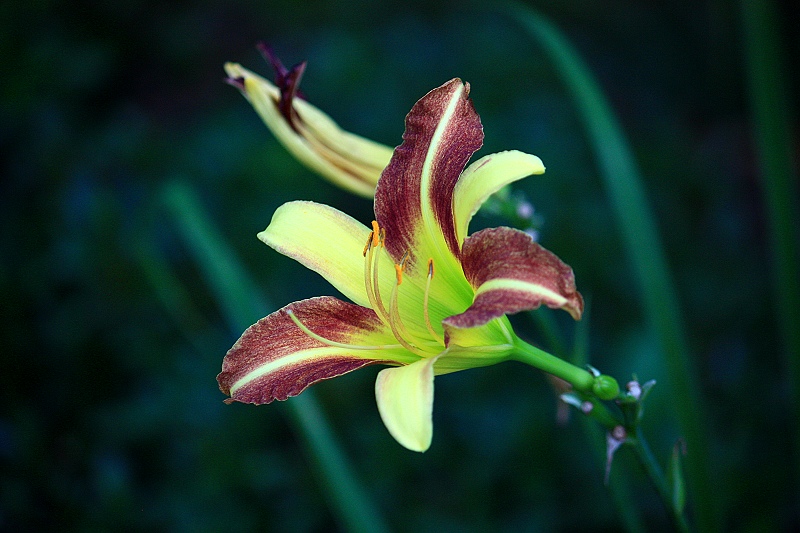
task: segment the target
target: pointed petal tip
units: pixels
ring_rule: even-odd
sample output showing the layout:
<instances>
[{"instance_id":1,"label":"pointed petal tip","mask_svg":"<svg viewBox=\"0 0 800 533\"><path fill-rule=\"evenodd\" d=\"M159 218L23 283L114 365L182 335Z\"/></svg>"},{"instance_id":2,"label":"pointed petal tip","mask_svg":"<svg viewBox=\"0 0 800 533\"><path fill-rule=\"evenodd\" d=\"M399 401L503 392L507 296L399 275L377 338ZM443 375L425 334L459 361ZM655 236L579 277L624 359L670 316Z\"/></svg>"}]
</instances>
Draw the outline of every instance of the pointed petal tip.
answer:
<instances>
[{"instance_id":1,"label":"pointed petal tip","mask_svg":"<svg viewBox=\"0 0 800 533\"><path fill-rule=\"evenodd\" d=\"M566 310L574 319L579 320L583 311L583 298L577 290L573 270L552 253L533 241L530 235L512 228L499 227L482 230L470 236L464 243L462 261L466 277L475 290L475 298L472 305L463 313L446 318L443 322L447 326L459 328L477 327L503 315L536 309L543 304L551 308Z\"/></svg>"},{"instance_id":2,"label":"pointed petal tip","mask_svg":"<svg viewBox=\"0 0 800 533\"><path fill-rule=\"evenodd\" d=\"M577 291L574 298L569 302L563 306L561 308L568 312L572 318L576 321L581 321L584 308L584 301L581 294Z\"/></svg>"}]
</instances>

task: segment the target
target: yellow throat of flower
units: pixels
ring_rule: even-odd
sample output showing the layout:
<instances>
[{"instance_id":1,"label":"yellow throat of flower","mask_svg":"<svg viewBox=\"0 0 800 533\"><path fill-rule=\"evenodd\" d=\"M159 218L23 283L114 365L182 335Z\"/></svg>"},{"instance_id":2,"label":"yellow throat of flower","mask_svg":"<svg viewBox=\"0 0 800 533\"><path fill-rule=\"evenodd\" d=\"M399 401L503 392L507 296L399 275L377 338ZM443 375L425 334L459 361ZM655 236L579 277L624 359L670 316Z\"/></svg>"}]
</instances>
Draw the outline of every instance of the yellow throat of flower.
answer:
<instances>
[{"instance_id":1,"label":"yellow throat of flower","mask_svg":"<svg viewBox=\"0 0 800 533\"><path fill-rule=\"evenodd\" d=\"M394 263L395 275L395 282L390 295L388 309L381 295L379 267L381 253L389 254L385 247L385 229L380 227L377 221L372 221L372 228L363 250L364 261L364 280L366 293L372 308L380 320L390 328L398 344L376 345L359 345L337 342L317 334L304 325L291 309L286 312L298 328L312 338L327 345L356 350L373 350L392 349L402 347L422 358L429 358L439 355L446 350L444 339L434 329L429 316L429 295L434 272L433 259L428 259L422 310L423 319L430 338L422 339L410 332L401 319L398 302L399 288L403 281L403 275L406 269L409 257L408 251L404 254L399 263Z\"/></svg>"},{"instance_id":2,"label":"yellow throat of flower","mask_svg":"<svg viewBox=\"0 0 800 533\"><path fill-rule=\"evenodd\" d=\"M422 357L430 357L438 354L445 348L443 339L433 328L430 320L428 304L430 289L434 271L432 258L428 260L428 271L423 301L423 316L426 327L431 338L424 340L419 339L412 335L402 322L398 307L398 294L408 259L408 252L404 253L399 263L394 263L396 278L396 282L391 293L388 311L380 294L379 279L379 253L388 253L385 248L385 229L380 227L377 221L372 221L372 230L366 242L363 253L365 260L365 266L364 271L366 292L373 309L382 321L389 326L398 342L408 350Z\"/></svg>"}]
</instances>

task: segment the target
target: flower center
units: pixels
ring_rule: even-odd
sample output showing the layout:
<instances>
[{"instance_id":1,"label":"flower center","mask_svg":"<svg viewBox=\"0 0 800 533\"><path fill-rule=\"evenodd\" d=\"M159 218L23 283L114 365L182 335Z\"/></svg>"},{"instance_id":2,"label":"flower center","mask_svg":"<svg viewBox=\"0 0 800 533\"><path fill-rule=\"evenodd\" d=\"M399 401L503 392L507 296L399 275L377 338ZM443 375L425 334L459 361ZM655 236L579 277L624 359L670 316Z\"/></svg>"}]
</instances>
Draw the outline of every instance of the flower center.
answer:
<instances>
[{"instance_id":1,"label":"flower center","mask_svg":"<svg viewBox=\"0 0 800 533\"><path fill-rule=\"evenodd\" d=\"M359 345L337 342L318 335L305 326L290 308L285 312L297 327L310 337L329 346L358 350L376 350L402 347L419 356L427 358L441 353L445 346L444 340L433 328L429 313L429 294L434 272L433 258L428 260L422 311L425 325L430 338L421 339L411 333L401 319L398 303L399 288L403 281L403 274L408 264L409 254L405 253L399 263L394 264L396 281L391 292L388 309L384 303L380 290L379 277L380 249L389 256L385 249L385 230L374 221L363 251L365 260L364 277L366 292L373 310L383 323L388 325L399 345Z\"/></svg>"},{"instance_id":2,"label":"flower center","mask_svg":"<svg viewBox=\"0 0 800 533\"><path fill-rule=\"evenodd\" d=\"M388 311L380 294L379 272L380 256L380 250L388 254L385 249L385 229L380 227L376 221L372 221L372 230L365 245L363 253L365 260L364 276L366 292L372 308L383 322L389 326L398 342L408 350L420 356L427 357L434 353L439 353L444 346L444 342L440 335L433 328L430 320L428 303L430 288L434 272L432 259L428 259L428 271L423 301L423 317L430 339L419 339L409 331L402 321L398 306L398 296L399 288L403 281L403 274L407 266L409 255L407 251L398 263L394 264L396 280L389 301Z\"/></svg>"}]
</instances>

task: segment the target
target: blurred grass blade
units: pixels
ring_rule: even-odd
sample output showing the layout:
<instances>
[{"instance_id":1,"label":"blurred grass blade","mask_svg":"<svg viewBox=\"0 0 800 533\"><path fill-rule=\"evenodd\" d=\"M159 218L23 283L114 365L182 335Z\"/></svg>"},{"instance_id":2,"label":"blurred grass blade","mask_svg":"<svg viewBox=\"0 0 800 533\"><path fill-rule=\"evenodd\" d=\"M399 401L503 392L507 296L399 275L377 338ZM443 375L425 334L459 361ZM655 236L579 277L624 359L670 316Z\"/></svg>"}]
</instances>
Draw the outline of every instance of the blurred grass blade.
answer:
<instances>
[{"instance_id":1,"label":"blurred grass blade","mask_svg":"<svg viewBox=\"0 0 800 533\"><path fill-rule=\"evenodd\" d=\"M163 188L161 199L176 223L180 235L203 272L233 331L240 332L273 309L259 294L255 284L247 274L217 229L210 222L211 218L204 211L196 192L184 182L171 182ZM332 506L332 510L344 530L362 532L378 532L387 530L381 516L357 481L312 391L308 390L282 404L289 410L294 427L299 431L308 448L316 471L324 486L327 499ZM209 386L214 387L212 379Z\"/></svg>"},{"instance_id":2,"label":"blurred grass blade","mask_svg":"<svg viewBox=\"0 0 800 533\"><path fill-rule=\"evenodd\" d=\"M275 308L257 296L260 292L235 257L216 228L212 227L209 216L205 213L195 192L186 183L172 182L165 185L162 194L162 200L165 206L176 222L180 236L195 259L221 308L231 330L239 333L263 316Z\"/></svg>"},{"instance_id":3,"label":"blurred grass blade","mask_svg":"<svg viewBox=\"0 0 800 533\"><path fill-rule=\"evenodd\" d=\"M702 530L718 530L714 500L715 496L711 482L704 406L697 383L697 376L689 354L681 315L653 215L646 201L641 177L623 132L598 84L573 47L553 24L529 8L514 3L509 5L513 16L548 54L571 92L587 131L611 202L629 259L633 264L645 313L657 336L668 373L669 384L675 404L681 431L686 439L688 447L687 468L690 486L694 491L694 502L698 525Z\"/></svg>"},{"instance_id":4,"label":"blurred grass blade","mask_svg":"<svg viewBox=\"0 0 800 533\"><path fill-rule=\"evenodd\" d=\"M684 445L682 441L678 441L674 446L668 467L667 476L667 481L671 494L675 511L679 514L683 514L685 508L686 498L686 492L682 469L682 457L684 453Z\"/></svg>"},{"instance_id":5,"label":"blurred grass blade","mask_svg":"<svg viewBox=\"0 0 800 533\"><path fill-rule=\"evenodd\" d=\"M192 300L186 286L173 271L164 253L158 250L152 238L152 226L149 225L137 232L133 242L134 256L156 297L185 339L199 353L203 353L206 340L199 337L197 332L213 329Z\"/></svg>"},{"instance_id":6,"label":"blurred grass blade","mask_svg":"<svg viewBox=\"0 0 800 533\"><path fill-rule=\"evenodd\" d=\"M786 355L789 379L793 401L794 441L793 446L796 471L796 478L800 480L800 269L798 265L797 234L798 221L795 203L798 198L796 169L792 166L792 134L788 119L793 115L785 89L786 85L782 70L784 59L780 45L777 41L780 34L773 2L766 0L742 0L741 6L747 77L755 140L760 164L760 175L766 207L772 260L771 269L776 313Z\"/></svg>"}]
</instances>

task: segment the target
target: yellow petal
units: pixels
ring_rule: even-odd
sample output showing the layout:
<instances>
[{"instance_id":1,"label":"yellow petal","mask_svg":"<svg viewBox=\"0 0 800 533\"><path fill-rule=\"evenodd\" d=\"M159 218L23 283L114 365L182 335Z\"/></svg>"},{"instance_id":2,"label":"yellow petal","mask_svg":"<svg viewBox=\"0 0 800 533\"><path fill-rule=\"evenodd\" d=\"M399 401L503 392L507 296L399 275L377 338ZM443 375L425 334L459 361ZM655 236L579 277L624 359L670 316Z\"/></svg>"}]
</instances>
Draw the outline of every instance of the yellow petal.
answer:
<instances>
[{"instance_id":1,"label":"yellow petal","mask_svg":"<svg viewBox=\"0 0 800 533\"><path fill-rule=\"evenodd\" d=\"M458 243L462 244L467 235L469 223L474 215L489 196L500 190L504 186L533 174L544 174L545 168L540 159L536 156L517 151L506 151L485 156L470 164L461 175L455 187L453 198L454 219Z\"/></svg>"},{"instance_id":2,"label":"yellow petal","mask_svg":"<svg viewBox=\"0 0 800 533\"><path fill-rule=\"evenodd\" d=\"M304 201L295 201L283 205L276 210L269 226L262 232L258 234L258 238L279 252L296 260L308 268L320 274L343 294L353 302L366 307L370 306L365 287L363 247L371 230L358 221L336 209L322 204ZM394 269L387 256L382 265L385 273Z\"/></svg>"},{"instance_id":3,"label":"yellow petal","mask_svg":"<svg viewBox=\"0 0 800 533\"><path fill-rule=\"evenodd\" d=\"M409 365L381 370L376 381L376 398L381 417L391 435L403 446L413 451L425 452L429 447L432 439L433 429L432 415L434 386L434 365L436 358L420 360Z\"/></svg>"}]
</instances>

